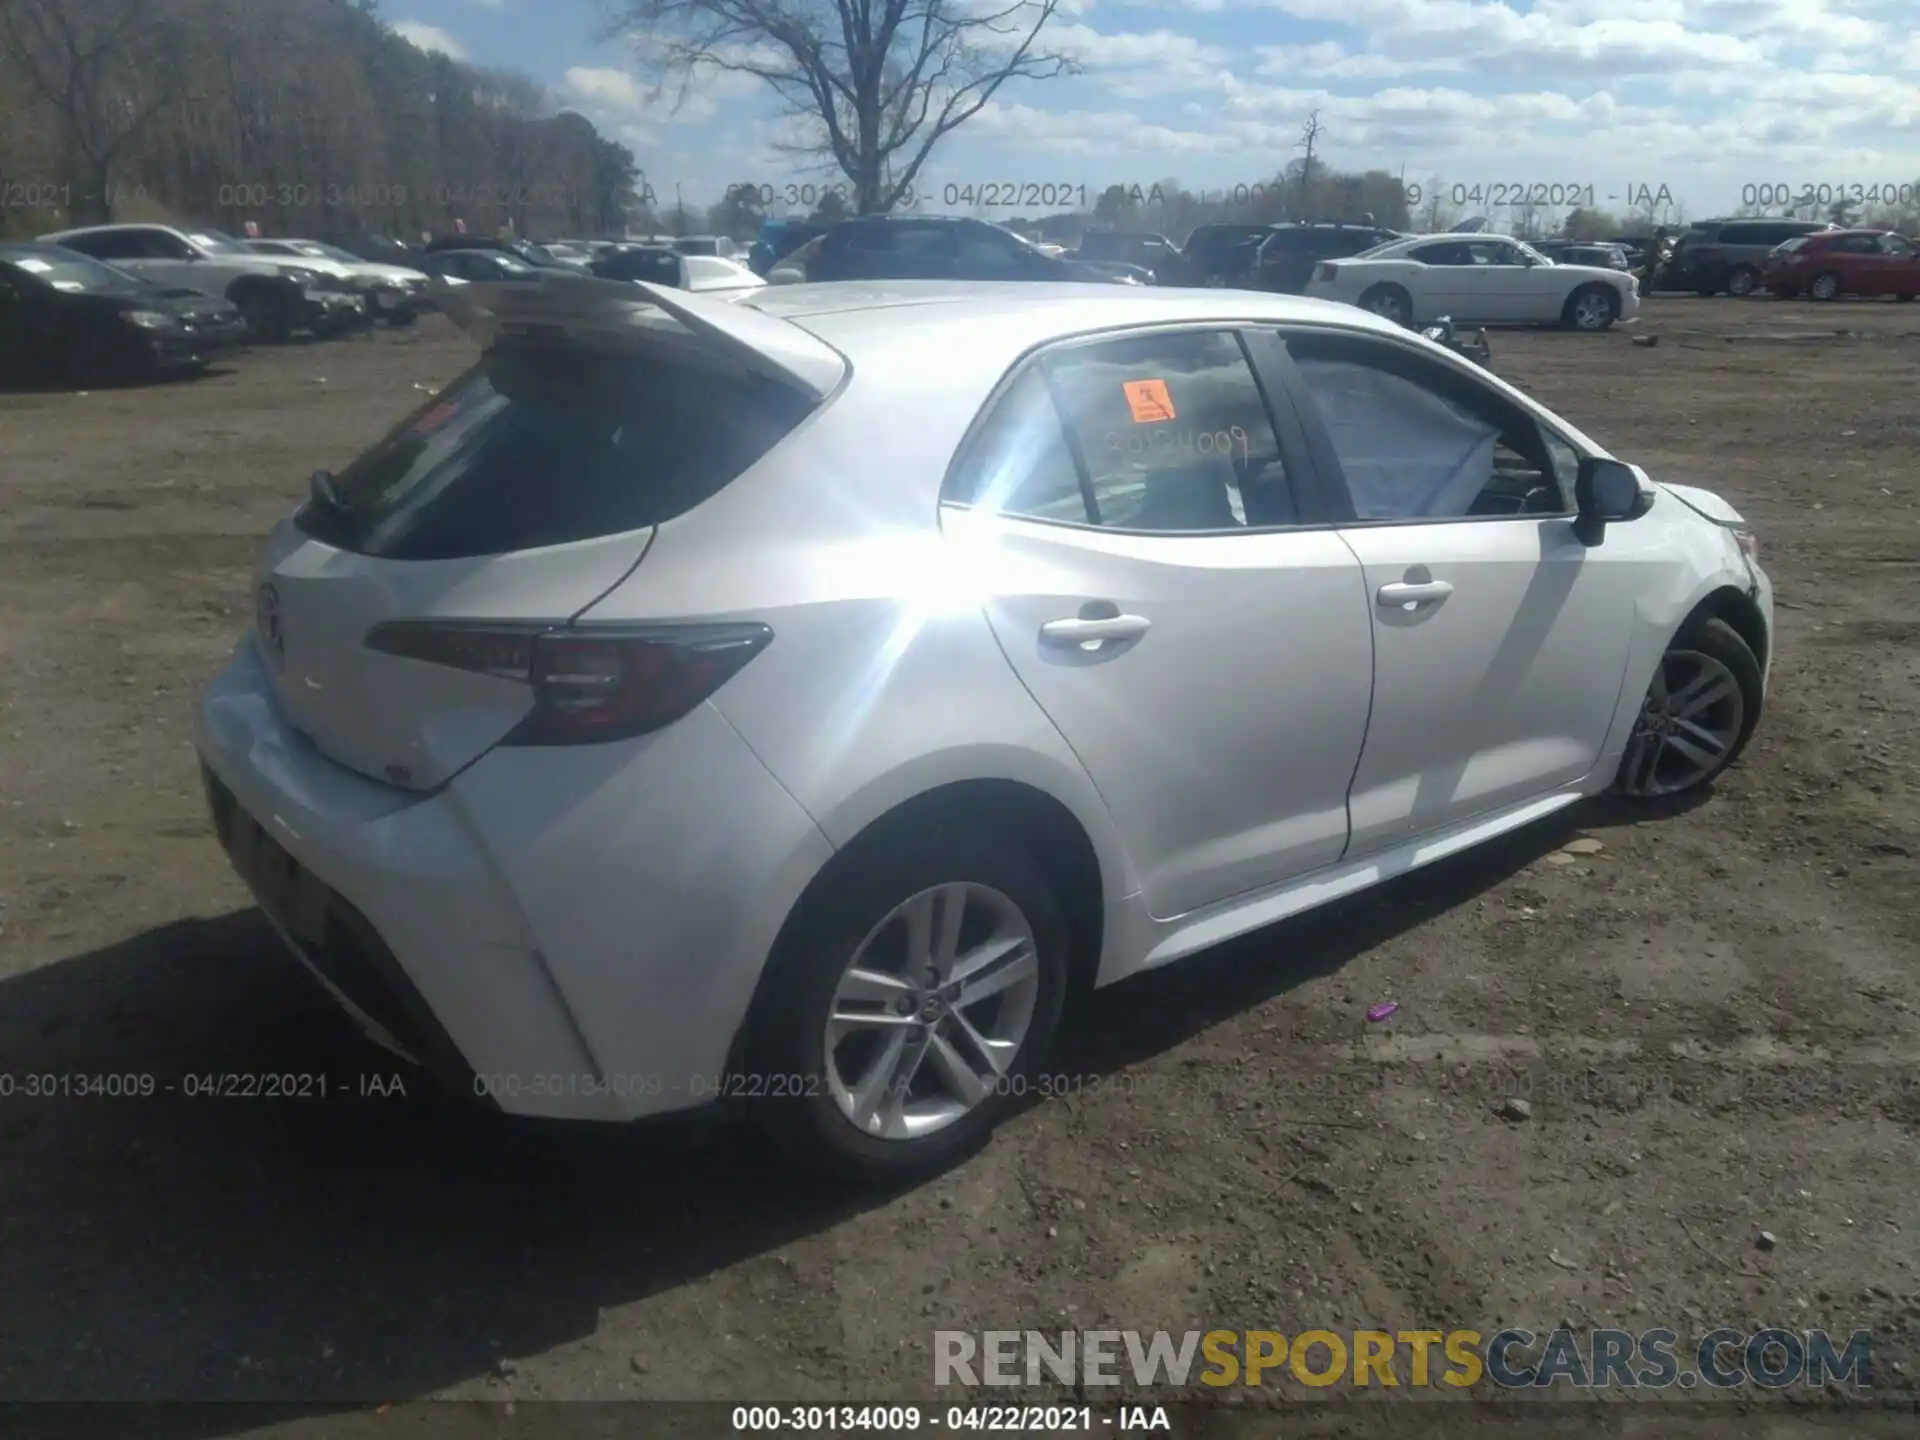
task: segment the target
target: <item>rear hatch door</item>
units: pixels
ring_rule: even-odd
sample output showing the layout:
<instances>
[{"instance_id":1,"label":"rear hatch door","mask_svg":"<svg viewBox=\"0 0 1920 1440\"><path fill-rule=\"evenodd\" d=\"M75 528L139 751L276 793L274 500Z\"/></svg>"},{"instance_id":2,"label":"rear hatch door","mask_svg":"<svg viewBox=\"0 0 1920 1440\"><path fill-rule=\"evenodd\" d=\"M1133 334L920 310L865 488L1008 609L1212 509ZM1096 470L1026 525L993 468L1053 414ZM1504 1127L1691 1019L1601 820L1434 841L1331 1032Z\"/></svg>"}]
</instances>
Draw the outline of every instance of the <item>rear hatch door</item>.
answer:
<instances>
[{"instance_id":1,"label":"rear hatch door","mask_svg":"<svg viewBox=\"0 0 1920 1440\"><path fill-rule=\"evenodd\" d=\"M757 463L836 387L847 369L839 354L791 322L721 301L639 285L568 277L554 282L467 286L447 308L487 347L478 362L335 476L316 476L312 499L271 534L256 583L256 632L285 716L331 759L407 789L434 789L506 737L533 708L532 691L515 673L514 633L562 627L622 580L641 560L656 526L690 510ZM373 627L400 620L472 625L499 639L497 663L456 668L369 648Z\"/></svg>"}]
</instances>

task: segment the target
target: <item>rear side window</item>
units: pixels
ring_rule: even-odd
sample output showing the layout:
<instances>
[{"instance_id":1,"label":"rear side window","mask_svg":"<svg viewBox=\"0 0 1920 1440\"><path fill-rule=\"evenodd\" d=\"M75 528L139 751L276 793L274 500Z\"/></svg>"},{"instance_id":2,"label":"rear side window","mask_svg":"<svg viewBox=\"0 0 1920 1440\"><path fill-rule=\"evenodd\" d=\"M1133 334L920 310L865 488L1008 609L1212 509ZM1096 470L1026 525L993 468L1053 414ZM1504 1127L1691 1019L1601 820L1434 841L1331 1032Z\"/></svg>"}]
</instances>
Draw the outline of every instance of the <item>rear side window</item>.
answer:
<instances>
[{"instance_id":1,"label":"rear side window","mask_svg":"<svg viewBox=\"0 0 1920 1440\"><path fill-rule=\"evenodd\" d=\"M339 506L307 505L299 515L302 530L340 548L391 559L424 560L482 556L566 543L653 526L685 513L720 490L780 442L813 408L808 401L774 381L640 355L619 355L566 344L509 340L498 343L471 369L349 465L334 480Z\"/></svg>"},{"instance_id":2,"label":"rear side window","mask_svg":"<svg viewBox=\"0 0 1920 1440\"><path fill-rule=\"evenodd\" d=\"M1297 513L1264 399L1236 336L1228 332L1172 332L1129 337L1066 349L1031 367L1005 392L976 434L945 498L1023 517L1139 532L1192 533L1295 524Z\"/></svg>"},{"instance_id":3,"label":"rear side window","mask_svg":"<svg viewBox=\"0 0 1920 1440\"><path fill-rule=\"evenodd\" d=\"M1174 332L1118 339L1069 349L1044 361L1049 387L1088 477L1094 522L1108 528L1162 532L1189 532L1292 524L1297 518L1265 402L1236 335L1225 332Z\"/></svg>"}]
</instances>

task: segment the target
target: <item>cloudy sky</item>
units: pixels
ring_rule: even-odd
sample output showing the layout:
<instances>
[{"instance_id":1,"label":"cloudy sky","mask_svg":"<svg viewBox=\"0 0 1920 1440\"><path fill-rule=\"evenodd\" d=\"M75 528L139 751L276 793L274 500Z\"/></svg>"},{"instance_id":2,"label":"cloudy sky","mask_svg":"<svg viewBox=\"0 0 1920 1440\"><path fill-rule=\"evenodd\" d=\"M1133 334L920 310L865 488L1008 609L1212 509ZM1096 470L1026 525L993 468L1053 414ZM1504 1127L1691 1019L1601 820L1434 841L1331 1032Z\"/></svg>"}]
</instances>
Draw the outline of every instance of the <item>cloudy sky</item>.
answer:
<instances>
[{"instance_id":1,"label":"cloudy sky","mask_svg":"<svg viewBox=\"0 0 1920 1440\"><path fill-rule=\"evenodd\" d=\"M1097 189L1173 176L1194 190L1262 180L1295 155L1307 115L1320 111L1320 155L1341 168L1385 167L1423 185L1436 176L1453 186L1591 186L1602 208L1623 209L1630 188L1667 186L1695 218L1755 198L1754 186L1913 186L1920 178L1920 32L1913 0L1064 0L1047 34L1085 67L1075 78L1008 84L992 105L937 149L920 189L941 209L947 185L1015 181ZM596 39L597 15L588 0L385 0L387 21L418 46L529 74L634 151L662 202L711 203L730 181L751 179L777 188L832 178L780 154L781 117L754 82L735 75L698 88L676 111L670 95L655 101L630 48Z\"/></svg>"}]
</instances>

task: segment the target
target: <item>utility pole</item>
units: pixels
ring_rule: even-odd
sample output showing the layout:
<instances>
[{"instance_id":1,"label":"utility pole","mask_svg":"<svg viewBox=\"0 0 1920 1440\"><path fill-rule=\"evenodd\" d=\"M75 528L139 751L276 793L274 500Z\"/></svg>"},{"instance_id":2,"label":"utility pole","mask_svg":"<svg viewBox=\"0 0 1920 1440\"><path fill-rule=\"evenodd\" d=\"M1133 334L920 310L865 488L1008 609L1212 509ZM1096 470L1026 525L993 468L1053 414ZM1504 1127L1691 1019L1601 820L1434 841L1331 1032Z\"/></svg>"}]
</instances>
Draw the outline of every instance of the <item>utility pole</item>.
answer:
<instances>
[{"instance_id":1,"label":"utility pole","mask_svg":"<svg viewBox=\"0 0 1920 1440\"><path fill-rule=\"evenodd\" d=\"M1307 209L1311 172L1316 144L1323 132L1317 108L1310 115L1302 135L1301 145L1305 152L1301 176L1300 203L1300 219L1306 221L1312 219Z\"/></svg>"}]
</instances>

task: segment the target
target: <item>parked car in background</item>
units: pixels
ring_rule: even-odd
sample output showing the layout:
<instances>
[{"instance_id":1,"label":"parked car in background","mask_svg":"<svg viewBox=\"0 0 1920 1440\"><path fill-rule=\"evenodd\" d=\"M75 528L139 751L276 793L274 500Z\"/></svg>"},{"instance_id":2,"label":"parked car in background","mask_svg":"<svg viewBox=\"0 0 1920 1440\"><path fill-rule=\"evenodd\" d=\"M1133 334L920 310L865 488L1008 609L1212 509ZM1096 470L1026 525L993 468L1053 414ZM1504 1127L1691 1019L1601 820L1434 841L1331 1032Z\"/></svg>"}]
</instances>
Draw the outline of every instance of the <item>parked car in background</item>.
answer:
<instances>
[{"instance_id":1,"label":"parked car in background","mask_svg":"<svg viewBox=\"0 0 1920 1440\"><path fill-rule=\"evenodd\" d=\"M1006 228L968 217L930 216L873 216L842 222L780 261L766 277L776 283L862 279L1070 281L1102 283L1132 283L1067 257L1050 255Z\"/></svg>"},{"instance_id":2,"label":"parked car in background","mask_svg":"<svg viewBox=\"0 0 1920 1440\"><path fill-rule=\"evenodd\" d=\"M738 261L714 256L686 255L660 247L635 247L620 253L604 256L594 262L590 271L595 278L653 284L708 294L740 296L762 288L769 282Z\"/></svg>"},{"instance_id":3,"label":"parked car in background","mask_svg":"<svg viewBox=\"0 0 1920 1440\"><path fill-rule=\"evenodd\" d=\"M1700 220L1679 235L1672 259L1663 271L1658 287L1664 290L1690 290L1702 296L1726 293L1736 296L1750 295L1760 287L1767 256L1781 243L1802 236L1840 228L1823 221L1772 219Z\"/></svg>"},{"instance_id":4,"label":"parked car in background","mask_svg":"<svg viewBox=\"0 0 1920 1440\"><path fill-rule=\"evenodd\" d=\"M1213 287L1236 286L1251 270L1255 254L1275 225L1261 223L1218 223L1197 226L1188 236L1182 250L1175 283ZM1162 283L1168 283L1168 277L1162 276Z\"/></svg>"},{"instance_id":5,"label":"parked car in background","mask_svg":"<svg viewBox=\"0 0 1920 1440\"><path fill-rule=\"evenodd\" d=\"M535 243L534 247L555 261L581 269L588 269L595 254L586 242L566 240L552 240Z\"/></svg>"},{"instance_id":6,"label":"parked car in background","mask_svg":"<svg viewBox=\"0 0 1920 1440\"><path fill-rule=\"evenodd\" d=\"M1772 644L1773 593L1740 514L1710 491L1655 482L1522 393L1436 345L1357 310L1251 293L1076 285L769 286L745 301L547 279L461 291L456 307L486 345L479 360L272 528L255 571L257 619L199 698L195 737L215 833L287 945L382 1043L511 1113L616 1123L730 1097L782 1147L818 1166L888 1183L952 1164L1037 1093L1067 1003L1509 833L1611 788L1630 807L1702 790L1735 761L1762 716Z\"/></svg>"},{"instance_id":7,"label":"parked car in background","mask_svg":"<svg viewBox=\"0 0 1920 1440\"><path fill-rule=\"evenodd\" d=\"M733 240L726 236L700 235L674 238L671 243L672 248L683 255L701 255L722 258L732 258L738 248Z\"/></svg>"},{"instance_id":8,"label":"parked car in background","mask_svg":"<svg viewBox=\"0 0 1920 1440\"><path fill-rule=\"evenodd\" d=\"M1162 234L1138 230L1104 229L1087 230L1073 254L1076 259L1109 267L1117 263L1145 273L1144 283L1173 283L1178 280L1182 261L1181 250Z\"/></svg>"},{"instance_id":9,"label":"parked car in background","mask_svg":"<svg viewBox=\"0 0 1920 1440\"><path fill-rule=\"evenodd\" d=\"M809 242L832 229L837 222L778 218L765 221L759 235L748 251L748 265L756 273L765 277L777 262Z\"/></svg>"},{"instance_id":10,"label":"parked car in background","mask_svg":"<svg viewBox=\"0 0 1920 1440\"><path fill-rule=\"evenodd\" d=\"M1610 242L1550 239L1531 243L1539 251L1557 264L1590 265L1622 270L1634 268L1626 247Z\"/></svg>"},{"instance_id":11,"label":"parked car in background","mask_svg":"<svg viewBox=\"0 0 1920 1440\"><path fill-rule=\"evenodd\" d=\"M1160 283L1156 273L1139 266L1118 261L1089 259L1074 254L1070 256L1077 265L1096 274L1119 282L1145 285Z\"/></svg>"},{"instance_id":12,"label":"parked car in background","mask_svg":"<svg viewBox=\"0 0 1920 1440\"><path fill-rule=\"evenodd\" d=\"M54 380L77 388L92 383L198 371L243 341L247 324L236 306L227 300L189 289L162 286L56 245L0 243L0 374L12 380Z\"/></svg>"},{"instance_id":13,"label":"parked car in background","mask_svg":"<svg viewBox=\"0 0 1920 1440\"><path fill-rule=\"evenodd\" d=\"M1318 264L1306 291L1309 296L1351 303L1402 325L1424 325L1442 316L1472 324L1554 324L1587 331L1601 331L1638 312L1639 298L1636 277L1608 267L1558 265L1522 242L1507 237L1478 232L1408 237L1354 258Z\"/></svg>"},{"instance_id":14,"label":"parked car in background","mask_svg":"<svg viewBox=\"0 0 1920 1440\"><path fill-rule=\"evenodd\" d=\"M589 273L570 266L538 266L509 250L478 249L470 250L448 249L433 252L422 257L421 266L430 277L437 277L459 284L489 281L520 281L537 279L545 275L580 276Z\"/></svg>"},{"instance_id":15,"label":"parked car in background","mask_svg":"<svg viewBox=\"0 0 1920 1440\"><path fill-rule=\"evenodd\" d=\"M574 273L578 268L555 259L537 247L523 241L492 236L455 234L436 237L421 247L419 266L422 270L431 270L423 262L428 256L453 251L465 252L484 251L509 255L531 267Z\"/></svg>"},{"instance_id":16,"label":"parked car in background","mask_svg":"<svg viewBox=\"0 0 1920 1440\"><path fill-rule=\"evenodd\" d=\"M1860 228L1812 233L1784 241L1766 257L1761 280L1768 291L1786 297L1804 294L1820 301L1846 296L1891 296L1908 303L1920 292L1920 247L1894 231Z\"/></svg>"},{"instance_id":17,"label":"parked car in background","mask_svg":"<svg viewBox=\"0 0 1920 1440\"><path fill-rule=\"evenodd\" d=\"M342 280L294 257L256 254L235 238L217 231L142 224L114 224L61 231L39 237L42 243L61 245L167 287L188 288L231 300L245 318L250 339L276 343L302 328L319 335L335 334L364 320L365 299Z\"/></svg>"},{"instance_id":18,"label":"parked car in background","mask_svg":"<svg viewBox=\"0 0 1920 1440\"><path fill-rule=\"evenodd\" d=\"M297 238L255 238L244 241L248 249L261 254L290 257L340 278L365 296L370 317L395 325L411 324L421 307L428 279L427 274L416 267L365 261L348 250L322 242Z\"/></svg>"},{"instance_id":19,"label":"parked car in background","mask_svg":"<svg viewBox=\"0 0 1920 1440\"><path fill-rule=\"evenodd\" d=\"M1333 224L1286 224L1274 226L1255 248L1245 275L1236 280L1238 287L1287 294L1302 294L1317 264L1324 260L1350 258L1404 237L1401 232L1370 225L1337 223Z\"/></svg>"},{"instance_id":20,"label":"parked car in background","mask_svg":"<svg viewBox=\"0 0 1920 1440\"><path fill-rule=\"evenodd\" d=\"M388 235L372 233L335 237L330 243L362 260L403 268L417 268L419 248Z\"/></svg>"}]
</instances>

